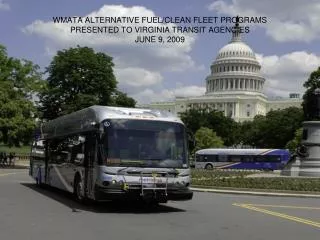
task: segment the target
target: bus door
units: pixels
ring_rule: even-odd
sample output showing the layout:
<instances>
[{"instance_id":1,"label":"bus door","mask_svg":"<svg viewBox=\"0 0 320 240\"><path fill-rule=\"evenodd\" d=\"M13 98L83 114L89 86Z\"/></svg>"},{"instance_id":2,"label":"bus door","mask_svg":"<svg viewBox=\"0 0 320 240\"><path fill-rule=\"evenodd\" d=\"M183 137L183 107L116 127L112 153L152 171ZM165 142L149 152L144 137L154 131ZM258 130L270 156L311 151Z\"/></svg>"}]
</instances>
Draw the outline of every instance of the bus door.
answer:
<instances>
[{"instance_id":1,"label":"bus door","mask_svg":"<svg viewBox=\"0 0 320 240\"><path fill-rule=\"evenodd\" d=\"M96 139L94 134L89 134L91 135L87 135L85 147L85 158L84 179L84 183L87 194L88 197L93 199L94 197L94 190L95 180L97 176L96 170L97 168L97 154L96 156L97 150L96 152L97 144Z\"/></svg>"},{"instance_id":2,"label":"bus door","mask_svg":"<svg viewBox=\"0 0 320 240\"><path fill-rule=\"evenodd\" d=\"M80 135L74 135L65 139L65 147L67 154L68 152L67 157L65 162L61 167L61 172L68 184L68 189L71 193L72 192L74 191L73 184L75 173L79 167L83 167L84 157L84 137Z\"/></svg>"},{"instance_id":3,"label":"bus door","mask_svg":"<svg viewBox=\"0 0 320 240\"><path fill-rule=\"evenodd\" d=\"M47 170L46 177L47 177L46 181L49 185L63 190L72 191L72 188L68 182L65 172L66 167L68 163L68 160L70 156L70 154L65 147L66 146L65 141L66 143L65 139L54 139L56 140L52 140L47 144L49 144L47 154Z\"/></svg>"}]
</instances>

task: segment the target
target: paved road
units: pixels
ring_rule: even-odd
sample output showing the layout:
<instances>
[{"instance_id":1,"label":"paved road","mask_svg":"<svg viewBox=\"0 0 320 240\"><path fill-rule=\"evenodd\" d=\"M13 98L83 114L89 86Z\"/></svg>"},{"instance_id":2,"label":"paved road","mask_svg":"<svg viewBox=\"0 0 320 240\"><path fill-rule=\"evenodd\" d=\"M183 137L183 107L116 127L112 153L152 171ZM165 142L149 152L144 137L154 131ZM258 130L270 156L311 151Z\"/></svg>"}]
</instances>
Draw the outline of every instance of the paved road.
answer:
<instances>
[{"instance_id":1,"label":"paved road","mask_svg":"<svg viewBox=\"0 0 320 240\"><path fill-rule=\"evenodd\" d=\"M204 193L195 193L194 200L187 202L173 202L153 209L149 209L137 206L102 205L96 206L82 206L69 199L68 195L55 191L37 189L27 175L26 170L0 170L0 240L18 240L16 239L32 240L97 239L127 239L134 240L138 239L165 240L173 239L186 240L219 239L223 240L230 239L245 240L256 239L283 239L298 240L319 239L320 229L320 199L286 198Z\"/></svg>"}]
</instances>

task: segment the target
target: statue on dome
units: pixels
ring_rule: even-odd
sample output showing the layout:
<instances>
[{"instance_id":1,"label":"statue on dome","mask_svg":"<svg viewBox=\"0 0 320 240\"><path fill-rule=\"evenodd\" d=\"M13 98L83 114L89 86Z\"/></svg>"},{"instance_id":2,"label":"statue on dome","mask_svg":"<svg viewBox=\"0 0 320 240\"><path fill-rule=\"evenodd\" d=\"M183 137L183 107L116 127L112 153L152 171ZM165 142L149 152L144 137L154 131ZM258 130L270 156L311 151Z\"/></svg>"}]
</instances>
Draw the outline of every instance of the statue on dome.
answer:
<instances>
[{"instance_id":1,"label":"statue on dome","mask_svg":"<svg viewBox=\"0 0 320 240\"><path fill-rule=\"evenodd\" d=\"M236 42L241 41L241 35L240 37L241 29L239 24L240 20L239 16L236 17L236 22L234 27L232 29L232 37L231 42Z\"/></svg>"}]
</instances>

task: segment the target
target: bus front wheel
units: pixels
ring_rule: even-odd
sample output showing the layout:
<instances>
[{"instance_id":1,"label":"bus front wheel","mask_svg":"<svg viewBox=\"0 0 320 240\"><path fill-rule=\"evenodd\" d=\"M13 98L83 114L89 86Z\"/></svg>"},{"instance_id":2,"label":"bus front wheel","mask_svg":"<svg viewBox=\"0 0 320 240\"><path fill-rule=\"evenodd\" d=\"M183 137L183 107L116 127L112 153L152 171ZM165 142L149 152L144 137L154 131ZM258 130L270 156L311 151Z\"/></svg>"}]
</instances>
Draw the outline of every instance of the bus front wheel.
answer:
<instances>
[{"instance_id":1,"label":"bus front wheel","mask_svg":"<svg viewBox=\"0 0 320 240\"><path fill-rule=\"evenodd\" d=\"M74 195L76 200L81 203L84 203L85 200L84 193L83 185L80 177L78 176L75 177L74 186Z\"/></svg>"},{"instance_id":2,"label":"bus front wheel","mask_svg":"<svg viewBox=\"0 0 320 240\"><path fill-rule=\"evenodd\" d=\"M214 169L213 168L213 165L211 164L207 164L205 167L205 169L210 170Z\"/></svg>"}]
</instances>

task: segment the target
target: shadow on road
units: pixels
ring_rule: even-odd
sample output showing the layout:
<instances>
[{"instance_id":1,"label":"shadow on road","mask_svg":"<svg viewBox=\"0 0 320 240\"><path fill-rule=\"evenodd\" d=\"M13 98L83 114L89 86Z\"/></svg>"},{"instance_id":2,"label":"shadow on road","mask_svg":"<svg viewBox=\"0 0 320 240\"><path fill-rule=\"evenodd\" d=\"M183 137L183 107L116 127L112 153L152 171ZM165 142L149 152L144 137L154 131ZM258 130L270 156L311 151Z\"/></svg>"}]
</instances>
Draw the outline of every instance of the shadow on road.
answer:
<instances>
[{"instance_id":1,"label":"shadow on road","mask_svg":"<svg viewBox=\"0 0 320 240\"><path fill-rule=\"evenodd\" d=\"M75 201L71 193L67 192L54 188L46 186L47 187L39 187L33 183L22 183L20 184L32 190L63 204L71 209L72 212L76 212L87 211L98 213L122 213L145 214L165 213L178 212L185 212L185 210L169 206L163 205L147 205L142 203L134 202L124 202L120 201L114 202L106 202L102 203L94 202L90 202L85 204L81 204Z\"/></svg>"}]
</instances>

